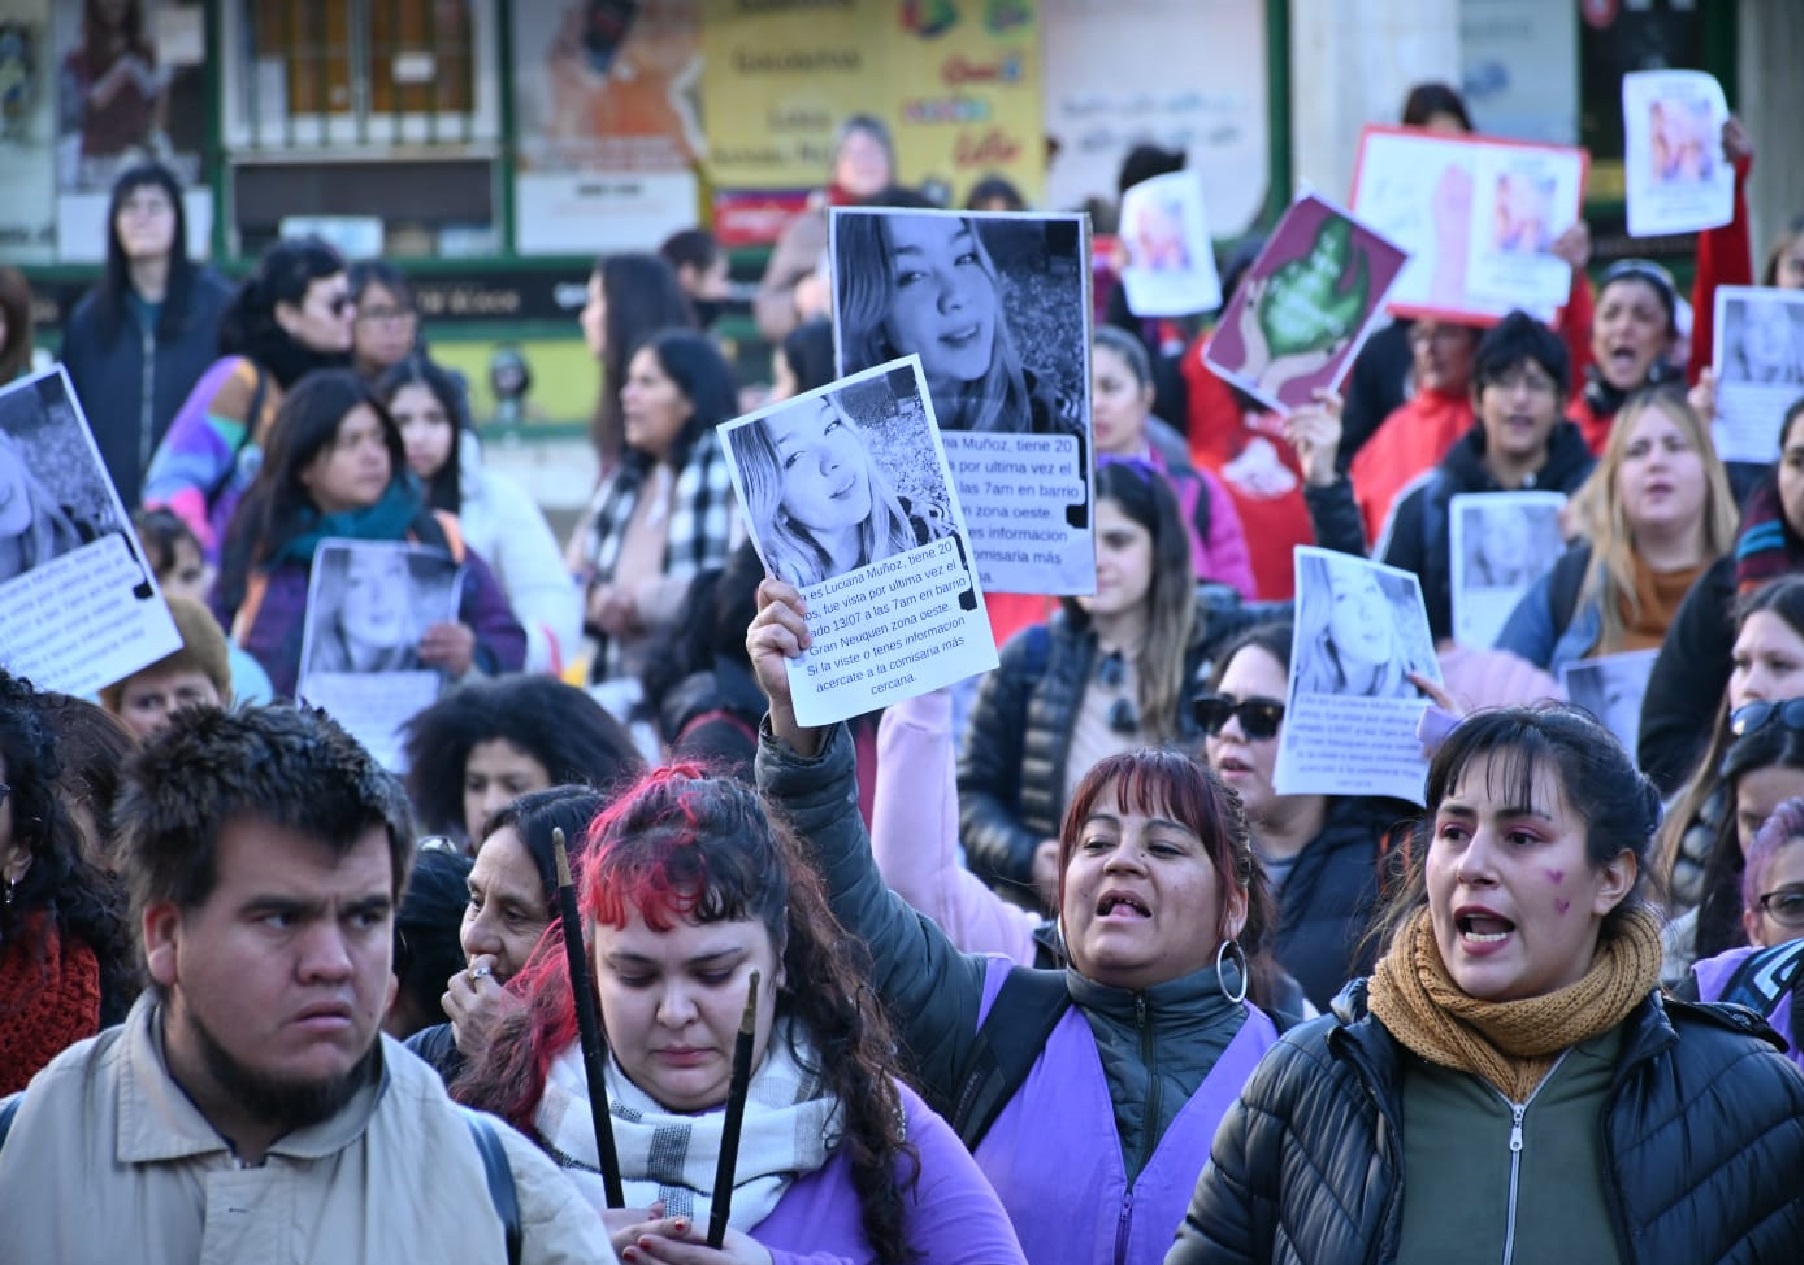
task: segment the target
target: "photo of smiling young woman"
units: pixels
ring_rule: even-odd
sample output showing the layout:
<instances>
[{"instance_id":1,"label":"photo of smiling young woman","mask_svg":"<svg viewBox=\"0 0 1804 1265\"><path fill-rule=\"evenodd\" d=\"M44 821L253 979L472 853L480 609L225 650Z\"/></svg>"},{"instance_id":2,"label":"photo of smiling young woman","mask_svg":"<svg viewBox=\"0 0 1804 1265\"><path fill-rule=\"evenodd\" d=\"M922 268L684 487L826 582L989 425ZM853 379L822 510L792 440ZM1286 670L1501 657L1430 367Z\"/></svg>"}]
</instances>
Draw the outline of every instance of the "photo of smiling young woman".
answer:
<instances>
[{"instance_id":1,"label":"photo of smiling young woman","mask_svg":"<svg viewBox=\"0 0 1804 1265\"><path fill-rule=\"evenodd\" d=\"M1420 699L1421 691L1408 679L1411 672L1435 678L1438 673L1414 577L1389 572L1352 557L1332 556L1313 551L1297 558L1296 636L1291 698L1304 694L1393 699Z\"/></svg>"},{"instance_id":2,"label":"photo of smiling young woman","mask_svg":"<svg viewBox=\"0 0 1804 1265\"><path fill-rule=\"evenodd\" d=\"M322 543L317 556L319 601L308 604L306 674L420 671L419 644L427 626L455 617L457 577L455 564L448 558L398 544L344 541Z\"/></svg>"},{"instance_id":3,"label":"photo of smiling young woman","mask_svg":"<svg viewBox=\"0 0 1804 1265\"><path fill-rule=\"evenodd\" d=\"M931 450L926 409L919 397L872 390L882 384L868 380L852 388L805 397L727 432L728 444L742 484L747 518L771 573L802 590L953 534L949 489L929 487L910 496L897 491L905 479L896 459Z\"/></svg>"},{"instance_id":4,"label":"photo of smiling young woman","mask_svg":"<svg viewBox=\"0 0 1804 1265\"><path fill-rule=\"evenodd\" d=\"M834 212L831 236L840 373L850 375L911 354L920 356L941 430L989 433L1083 434L1089 343L1085 326L1087 263L1082 222L1075 217L840 209Z\"/></svg>"}]
</instances>

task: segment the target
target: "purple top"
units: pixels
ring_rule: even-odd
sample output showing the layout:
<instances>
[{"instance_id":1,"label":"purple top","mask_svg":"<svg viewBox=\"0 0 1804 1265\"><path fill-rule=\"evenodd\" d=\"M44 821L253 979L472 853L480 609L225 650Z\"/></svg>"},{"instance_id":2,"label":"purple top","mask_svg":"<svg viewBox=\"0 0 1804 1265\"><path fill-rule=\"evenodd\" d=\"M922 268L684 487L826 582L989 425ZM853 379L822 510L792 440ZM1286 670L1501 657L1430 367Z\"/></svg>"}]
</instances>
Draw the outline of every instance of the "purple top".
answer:
<instances>
[{"instance_id":1,"label":"purple top","mask_svg":"<svg viewBox=\"0 0 1804 1265\"><path fill-rule=\"evenodd\" d=\"M953 1131L906 1086L899 1086L905 1110L908 1141L919 1155L919 1180L904 1193L906 1237L922 1265L1028 1265L1001 1203ZM750 1236L771 1251L774 1265L863 1265L873 1254L864 1235L846 1147L842 1147L824 1167L795 1182L767 1218L753 1229ZM904 1178L912 1169L904 1160Z\"/></svg>"},{"instance_id":2,"label":"purple top","mask_svg":"<svg viewBox=\"0 0 1804 1265\"><path fill-rule=\"evenodd\" d=\"M1743 961L1761 950L1757 947L1739 947L1694 964L1692 969L1698 984L1700 1000L1710 1002L1720 1000L1730 979ZM1791 1019L1792 1001L1790 989L1780 993L1777 1005L1765 1018L1770 1025L1787 1043L1788 1058L1804 1070L1804 1052L1791 1045L1792 1024Z\"/></svg>"}]
</instances>

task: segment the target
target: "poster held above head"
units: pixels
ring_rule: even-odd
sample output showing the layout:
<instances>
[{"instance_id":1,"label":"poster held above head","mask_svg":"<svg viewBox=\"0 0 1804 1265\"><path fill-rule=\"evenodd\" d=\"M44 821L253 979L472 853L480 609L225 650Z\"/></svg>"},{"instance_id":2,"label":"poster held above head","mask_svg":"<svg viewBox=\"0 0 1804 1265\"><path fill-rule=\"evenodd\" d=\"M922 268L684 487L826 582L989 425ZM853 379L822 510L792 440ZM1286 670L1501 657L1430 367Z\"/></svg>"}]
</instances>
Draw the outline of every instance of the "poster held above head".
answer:
<instances>
[{"instance_id":1,"label":"poster held above head","mask_svg":"<svg viewBox=\"0 0 1804 1265\"><path fill-rule=\"evenodd\" d=\"M1440 685L1442 680L1416 575L1350 555L1311 547L1295 549L1296 604L1286 718L1273 781L1279 794L1343 794L1389 796L1423 804L1427 766L1417 736L1417 725L1429 702L1409 678L1412 673Z\"/></svg>"},{"instance_id":2,"label":"poster held above head","mask_svg":"<svg viewBox=\"0 0 1804 1265\"><path fill-rule=\"evenodd\" d=\"M1652 237L1685 233L1727 225L1733 217L1735 172L1723 153L1721 136L1730 113L1720 84L1711 75L1690 69L1634 72L1621 79L1628 233L1633 237Z\"/></svg>"},{"instance_id":3,"label":"poster held above head","mask_svg":"<svg viewBox=\"0 0 1804 1265\"><path fill-rule=\"evenodd\" d=\"M43 688L86 697L181 649L181 638L151 572L143 563L129 519L108 476L66 374L60 366L0 388L0 667Z\"/></svg>"},{"instance_id":4,"label":"poster held above head","mask_svg":"<svg viewBox=\"0 0 1804 1265\"><path fill-rule=\"evenodd\" d=\"M1581 149L1436 133L1414 128L1370 125L1361 133L1351 196L1352 213L1407 251L1410 258L1387 302L1388 311L1403 317L1424 316L1460 323L1490 325L1516 307L1551 322L1570 294L1570 267L1547 253L1547 247L1580 218L1589 156Z\"/></svg>"},{"instance_id":5,"label":"poster held above head","mask_svg":"<svg viewBox=\"0 0 1804 1265\"><path fill-rule=\"evenodd\" d=\"M1778 455L1782 418L1793 403L1804 393L1804 293L1764 287L1723 287L1716 289L1713 360L1716 383L1716 415L1713 422L1714 443L1722 460L1769 463Z\"/></svg>"},{"instance_id":6,"label":"poster held above head","mask_svg":"<svg viewBox=\"0 0 1804 1265\"><path fill-rule=\"evenodd\" d=\"M1455 495L1449 503L1453 640L1470 649L1491 649L1522 596L1553 567L1566 548L1559 518L1568 498L1563 493L1530 491Z\"/></svg>"},{"instance_id":7,"label":"poster held above head","mask_svg":"<svg viewBox=\"0 0 1804 1265\"><path fill-rule=\"evenodd\" d=\"M1649 678L1659 650L1642 650L1577 661L1564 665L1561 671L1561 684L1570 702L1592 713L1613 733L1631 755L1636 751L1641 709Z\"/></svg>"},{"instance_id":8,"label":"poster held above head","mask_svg":"<svg viewBox=\"0 0 1804 1265\"><path fill-rule=\"evenodd\" d=\"M1085 216L834 208L829 227L838 372L850 376L911 354L919 357L986 591L1058 595L1089 594L1095 587L1092 438L1090 431L1090 247Z\"/></svg>"},{"instance_id":9,"label":"poster held above head","mask_svg":"<svg viewBox=\"0 0 1804 1265\"><path fill-rule=\"evenodd\" d=\"M1134 186L1122 198L1121 237L1129 262L1120 275L1130 310L1139 317L1177 317L1212 311L1222 305L1222 288L1215 262L1201 180L1196 173L1185 171L1157 177Z\"/></svg>"},{"instance_id":10,"label":"poster held above head","mask_svg":"<svg viewBox=\"0 0 1804 1265\"><path fill-rule=\"evenodd\" d=\"M443 686L443 675L420 661L419 646L427 627L457 620L463 571L447 553L428 547L395 542L326 540L318 548L310 577L297 695L328 712L387 768L404 772L402 726L437 698Z\"/></svg>"},{"instance_id":11,"label":"poster held above head","mask_svg":"<svg viewBox=\"0 0 1804 1265\"><path fill-rule=\"evenodd\" d=\"M726 424L720 434L749 534L769 574L797 586L806 605L812 648L788 664L797 718L806 726L826 725L944 687L998 665L973 549L917 356L875 367Z\"/></svg>"},{"instance_id":12,"label":"poster held above head","mask_svg":"<svg viewBox=\"0 0 1804 1265\"><path fill-rule=\"evenodd\" d=\"M1206 361L1216 372L1275 410L1286 413L1311 403L1317 391L1338 388L1406 262L1406 253L1346 212L1313 194L1293 203L1245 275L1207 346Z\"/></svg>"}]
</instances>

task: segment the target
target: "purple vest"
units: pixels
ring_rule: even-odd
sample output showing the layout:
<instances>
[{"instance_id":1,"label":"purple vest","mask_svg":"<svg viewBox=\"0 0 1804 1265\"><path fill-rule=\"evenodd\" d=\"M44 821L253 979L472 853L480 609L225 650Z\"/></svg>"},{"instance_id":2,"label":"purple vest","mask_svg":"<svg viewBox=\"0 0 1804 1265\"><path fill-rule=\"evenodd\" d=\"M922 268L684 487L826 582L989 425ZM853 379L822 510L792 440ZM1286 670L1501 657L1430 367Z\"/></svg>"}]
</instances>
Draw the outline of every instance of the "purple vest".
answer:
<instances>
[{"instance_id":1,"label":"purple vest","mask_svg":"<svg viewBox=\"0 0 1804 1265\"><path fill-rule=\"evenodd\" d=\"M1254 1008L1198 1089L1179 1112L1136 1181L1129 1187L1106 1072L1087 1020L1075 1005L1064 1014L1026 1080L976 1149L976 1160L1006 1207L1029 1262L1081 1261L1088 1265L1160 1265L1172 1245L1221 1120L1277 1034L1269 1018ZM988 964L979 1023L988 1012L1012 964L999 958Z\"/></svg>"},{"instance_id":2,"label":"purple vest","mask_svg":"<svg viewBox=\"0 0 1804 1265\"><path fill-rule=\"evenodd\" d=\"M1692 968L1698 982L1700 999L1707 1002L1719 1000L1730 979L1744 960L1757 952L1757 948L1741 947L1696 963ZM1768 1022L1788 1044L1788 1058L1804 1070L1804 1052L1790 1046L1792 1031L1791 1013L1792 997L1789 989L1780 995L1777 1005L1766 1018Z\"/></svg>"}]
</instances>

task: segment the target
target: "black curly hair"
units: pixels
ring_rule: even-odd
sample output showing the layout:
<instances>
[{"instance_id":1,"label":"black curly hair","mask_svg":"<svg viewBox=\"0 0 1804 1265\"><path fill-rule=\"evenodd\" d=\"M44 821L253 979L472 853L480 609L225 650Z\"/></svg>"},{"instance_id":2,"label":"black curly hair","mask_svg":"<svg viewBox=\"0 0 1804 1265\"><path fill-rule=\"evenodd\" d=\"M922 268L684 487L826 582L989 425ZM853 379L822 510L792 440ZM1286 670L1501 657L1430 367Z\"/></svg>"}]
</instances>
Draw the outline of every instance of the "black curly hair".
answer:
<instances>
[{"instance_id":1,"label":"black curly hair","mask_svg":"<svg viewBox=\"0 0 1804 1265\"><path fill-rule=\"evenodd\" d=\"M414 717L404 729L408 790L426 832L463 838L465 834L463 795L465 768L472 748L485 741L504 740L543 765L552 785L585 785L604 790L639 773L643 761L627 730L583 690L544 676L515 676L473 684L444 697Z\"/></svg>"},{"instance_id":2,"label":"black curly hair","mask_svg":"<svg viewBox=\"0 0 1804 1265\"><path fill-rule=\"evenodd\" d=\"M60 764L54 732L45 714L45 696L25 680L0 670L0 780L9 788L6 799L11 818L11 843L25 845L32 861L6 901L0 903L0 944L20 937L29 918L48 914L62 939L88 945L100 963L101 1027L122 1021L142 987L122 888L84 858L80 832L59 795Z\"/></svg>"}]
</instances>

